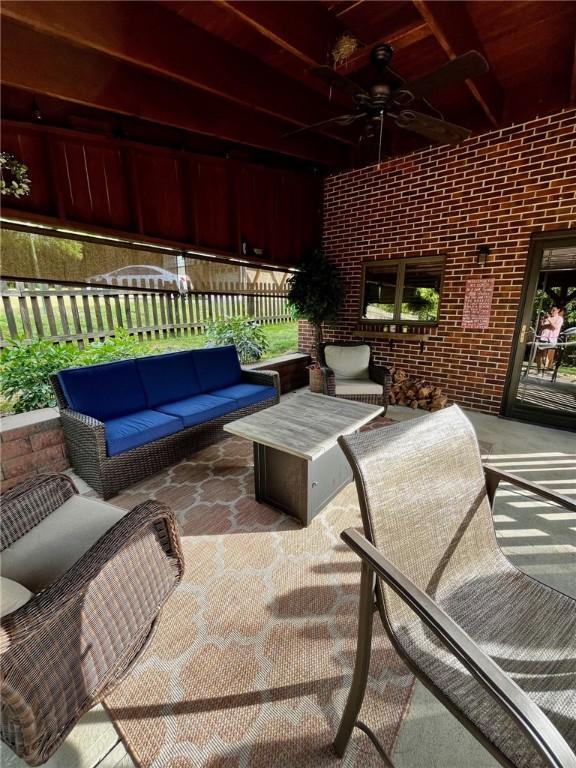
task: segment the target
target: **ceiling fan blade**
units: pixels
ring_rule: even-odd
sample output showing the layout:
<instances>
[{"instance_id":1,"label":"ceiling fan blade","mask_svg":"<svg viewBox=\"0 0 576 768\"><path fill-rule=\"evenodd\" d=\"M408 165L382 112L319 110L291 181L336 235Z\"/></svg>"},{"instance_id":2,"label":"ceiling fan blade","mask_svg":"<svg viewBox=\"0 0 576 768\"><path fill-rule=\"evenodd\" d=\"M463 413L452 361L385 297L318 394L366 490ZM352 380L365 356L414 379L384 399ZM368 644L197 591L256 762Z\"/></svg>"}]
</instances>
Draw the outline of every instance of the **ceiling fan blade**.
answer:
<instances>
[{"instance_id":1,"label":"ceiling fan blade","mask_svg":"<svg viewBox=\"0 0 576 768\"><path fill-rule=\"evenodd\" d=\"M356 113L358 114L336 116L320 122L299 128L282 135L282 138L289 137L306 131L315 129L333 123L343 126L350 125L358 119L365 116L366 113Z\"/></svg>"},{"instance_id":2,"label":"ceiling fan blade","mask_svg":"<svg viewBox=\"0 0 576 768\"><path fill-rule=\"evenodd\" d=\"M475 51L469 52L453 59L437 69L403 86L403 90L410 91L416 99L429 95L437 90L486 73L489 68L487 61L481 54Z\"/></svg>"},{"instance_id":3,"label":"ceiling fan blade","mask_svg":"<svg viewBox=\"0 0 576 768\"><path fill-rule=\"evenodd\" d=\"M364 88L351 80L338 73L329 66L325 65L320 67L311 69L310 72L320 79L329 86L338 90L353 98L360 94L367 94Z\"/></svg>"},{"instance_id":4,"label":"ceiling fan blade","mask_svg":"<svg viewBox=\"0 0 576 768\"><path fill-rule=\"evenodd\" d=\"M396 124L400 127L417 133L439 143L446 144L456 144L470 136L471 130L421 113L408 110L404 110L394 117Z\"/></svg>"}]
</instances>

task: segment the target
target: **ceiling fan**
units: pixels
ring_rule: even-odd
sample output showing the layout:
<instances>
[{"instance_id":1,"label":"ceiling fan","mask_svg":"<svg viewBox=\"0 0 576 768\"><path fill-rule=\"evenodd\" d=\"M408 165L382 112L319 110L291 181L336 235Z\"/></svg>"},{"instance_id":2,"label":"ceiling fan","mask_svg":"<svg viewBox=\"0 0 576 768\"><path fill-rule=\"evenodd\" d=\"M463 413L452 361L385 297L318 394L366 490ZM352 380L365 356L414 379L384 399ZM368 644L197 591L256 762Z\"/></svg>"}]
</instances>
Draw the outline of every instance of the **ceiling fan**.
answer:
<instances>
[{"instance_id":1,"label":"ceiling fan","mask_svg":"<svg viewBox=\"0 0 576 768\"><path fill-rule=\"evenodd\" d=\"M437 69L408 83L389 67L394 50L389 44L381 43L373 47L370 54L370 61L377 74L375 82L367 89L327 66L323 66L310 70L314 75L350 98L354 108L352 112L297 129L285 135L289 136L333 123L345 126L365 119L368 135L375 135L375 128L379 133L379 155L380 159L384 118L390 118L401 128L420 134L433 141L444 144L456 144L471 135L469 129L412 109L413 102L426 99L433 92L487 72L489 67L484 57L476 51L471 51L453 59Z\"/></svg>"}]
</instances>

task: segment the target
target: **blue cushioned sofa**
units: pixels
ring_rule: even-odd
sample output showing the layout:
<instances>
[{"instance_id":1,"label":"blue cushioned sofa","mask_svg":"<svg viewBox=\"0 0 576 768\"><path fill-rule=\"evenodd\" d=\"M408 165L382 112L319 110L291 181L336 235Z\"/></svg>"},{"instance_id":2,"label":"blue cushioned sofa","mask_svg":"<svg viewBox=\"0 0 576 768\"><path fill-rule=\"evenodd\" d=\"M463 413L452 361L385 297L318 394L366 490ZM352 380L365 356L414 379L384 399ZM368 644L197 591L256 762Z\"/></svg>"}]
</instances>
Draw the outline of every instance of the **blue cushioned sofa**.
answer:
<instances>
[{"instance_id":1,"label":"blue cushioned sofa","mask_svg":"<svg viewBox=\"0 0 576 768\"><path fill-rule=\"evenodd\" d=\"M249 371L240 367L235 346L226 346L145 357L86 367L66 369L52 377L72 466L83 479L105 498L182 458L189 453L223 436L222 427L225 423L279 402L279 375L273 371Z\"/></svg>"}]
</instances>

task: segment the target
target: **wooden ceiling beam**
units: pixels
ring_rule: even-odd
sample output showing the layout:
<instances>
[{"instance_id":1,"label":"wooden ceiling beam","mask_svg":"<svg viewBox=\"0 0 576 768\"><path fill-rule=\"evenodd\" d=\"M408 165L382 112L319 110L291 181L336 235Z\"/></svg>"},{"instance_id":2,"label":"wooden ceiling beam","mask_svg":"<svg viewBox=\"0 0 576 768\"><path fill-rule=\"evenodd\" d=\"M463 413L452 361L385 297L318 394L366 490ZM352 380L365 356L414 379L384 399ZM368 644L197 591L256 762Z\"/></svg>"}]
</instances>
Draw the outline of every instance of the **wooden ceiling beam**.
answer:
<instances>
[{"instance_id":1,"label":"wooden ceiling beam","mask_svg":"<svg viewBox=\"0 0 576 768\"><path fill-rule=\"evenodd\" d=\"M475 50L488 59L481 40L467 12L465 3L442 0L411 0L414 6L427 24L440 45L450 60L471 50ZM489 72L474 80L467 80L466 84L476 100L493 125L498 126L501 119L504 100L504 93L493 72Z\"/></svg>"},{"instance_id":2,"label":"wooden ceiling beam","mask_svg":"<svg viewBox=\"0 0 576 768\"><path fill-rule=\"evenodd\" d=\"M310 68L330 63L330 53L338 37L348 30L345 26L315 0L305 0L277 2L261 2L257 0L218 0L219 4L251 26L282 49L301 60Z\"/></svg>"},{"instance_id":3,"label":"wooden ceiling beam","mask_svg":"<svg viewBox=\"0 0 576 768\"><path fill-rule=\"evenodd\" d=\"M42 32L62 38L80 46L103 53L227 99L235 104L247 106L254 111L288 121L298 128L341 114L342 110L319 99L314 92L281 72L204 30L182 21L170 11L153 2L69 2L13 0L2 3L1 10L3 17L12 19ZM348 145L352 143L349 135L338 126L323 127L322 132Z\"/></svg>"},{"instance_id":4,"label":"wooden ceiling beam","mask_svg":"<svg viewBox=\"0 0 576 768\"><path fill-rule=\"evenodd\" d=\"M339 165L345 161L345 147L323 136L304 134L282 139L290 124L263 114L256 121L253 110L229 102L217 96L139 69L100 53L77 47L59 39L33 30L6 19L3 24L3 36L1 78L3 84L123 115L134 117L238 143L302 158L329 166Z\"/></svg>"},{"instance_id":5,"label":"wooden ceiling beam","mask_svg":"<svg viewBox=\"0 0 576 768\"><path fill-rule=\"evenodd\" d=\"M426 22L409 25L393 33L385 35L385 41L392 46L395 51L401 50L417 43L431 36L431 30ZM340 74L347 76L361 69L369 63L369 59L372 46L365 46L343 63L335 68Z\"/></svg>"}]
</instances>

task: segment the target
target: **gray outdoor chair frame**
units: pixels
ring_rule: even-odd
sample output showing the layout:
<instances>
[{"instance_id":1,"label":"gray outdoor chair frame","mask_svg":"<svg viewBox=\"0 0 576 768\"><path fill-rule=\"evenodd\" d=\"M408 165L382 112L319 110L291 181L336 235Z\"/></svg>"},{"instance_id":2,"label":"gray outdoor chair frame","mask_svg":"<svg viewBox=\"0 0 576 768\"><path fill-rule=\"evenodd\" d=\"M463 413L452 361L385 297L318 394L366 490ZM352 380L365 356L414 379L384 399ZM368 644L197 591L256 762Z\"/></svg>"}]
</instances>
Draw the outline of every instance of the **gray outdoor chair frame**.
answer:
<instances>
[{"instance_id":1,"label":"gray outdoor chair frame","mask_svg":"<svg viewBox=\"0 0 576 768\"><path fill-rule=\"evenodd\" d=\"M351 689L334 744L338 756L343 756L355 726L369 735L386 765L394 766L369 727L358 719L368 679L374 611L378 610L391 643L413 673L506 768L576 768L576 601L520 572L505 558L496 541L490 511L500 480L576 512L575 501L496 468L482 465L473 428L456 406L440 413L387 428L385 439L377 432L341 437L338 441L352 466L359 495L365 538L352 528L342 533L342 538L362 560L357 654ZM429 457L421 481L425 486L420 494L408 463L422 451ZM408 480L393 484L403 460ZM441 477L443 461L461 477ZM441 554L439 559L420 550L429 534L429 548ZM559 690L542 689L542 681L555 680ZM517 631L526 633L516 646L508 646ZM420 531L409 524L420 514ZM451 501L452 494L464 504L458 514L458 504ZM486 645L491 645L500 652L486 653ZM475 603L466 605L465 597L475 596ZM469 584L461 583L467 567ZM507 655L500 647L516 649ZM536 616L528 612L532 602Z\"/></svg>"}]
</instances>

